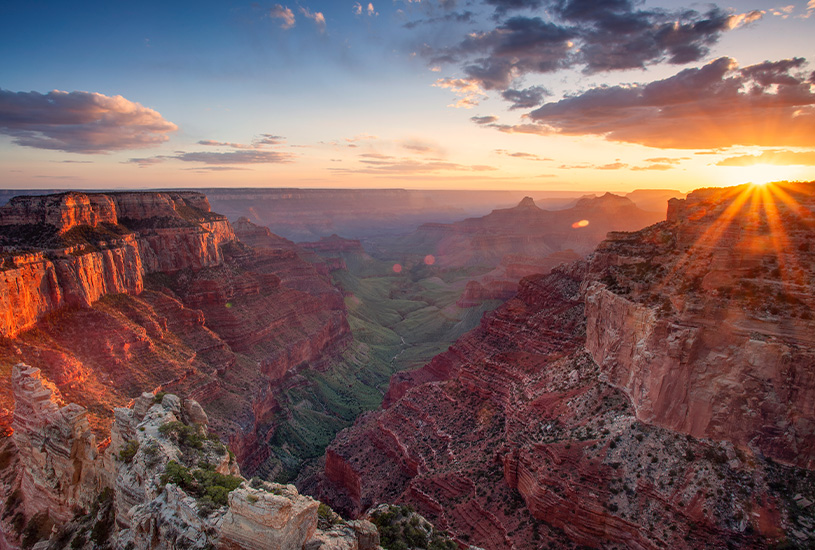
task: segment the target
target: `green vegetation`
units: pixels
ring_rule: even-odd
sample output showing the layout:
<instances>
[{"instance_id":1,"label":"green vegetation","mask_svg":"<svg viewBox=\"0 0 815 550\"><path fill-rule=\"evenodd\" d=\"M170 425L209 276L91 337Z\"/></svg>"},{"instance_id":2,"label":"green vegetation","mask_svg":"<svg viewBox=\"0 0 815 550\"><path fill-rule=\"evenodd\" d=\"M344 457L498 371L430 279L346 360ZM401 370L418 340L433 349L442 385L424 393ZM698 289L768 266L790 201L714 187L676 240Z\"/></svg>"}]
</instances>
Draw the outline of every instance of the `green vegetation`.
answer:
<instances>
[{"instance_id":1,"label":"green vegetation","mask_svg":"<svg viewBox=\"0 0 815 550\"><path fill-rule=\"evenodd\" d=\"M214 466L205 464L198 468L191 469L171 459L167 464L161 478L161 484L173 483L198 500L199 506L205 509L210 509L213 505L217 507L224 506L228 503L228 494L242 484L243 479L235 476L221 474L215 471Z\"/></svg>"},{"instance_id":2,"label":"green vegetation","mask_svg":"<svg viewBox=\"0 0 815 550\"><path fill-rule=\"evenodd\" d=\"M416 548L431 550L455 550L459 547L445 532L436 530L432 525L409 506L396 506L390 505L387 510L377 509L372 515L372 520L379 532L381 545L387 550L406 550Z\"/></svg>"},{"instance_id":3,"label":"green vegetation","mask_svg":"<svg viewBox=\"0 0 815 550\"><path fill-rule=\"evenodd\" d=\"M456 304L471 274L465 270L445 272L422 264L420 269L407 269L399 274L393 273L393 261L380 261L358 252L342 253L347 269L333 272L333 283L345 293L349 322L355 343L344 352L343 356L323 370L306 369L301 372L306 381L285 390L279 401L286 412L285 419L277 427L271 441L273 460L258 471L259 475L283 483L291 481L306 463L320 457L338 432L351 424L361 414L379 407L392 375L397 372L419 368L444 351L459 337L478 325L484 312L495 308L500 302L494 301L475 308L459 308Z\"/></svg>"},{"instance_id":4,"label":"green vegetation","mask_svg":"<svg viewBox=\"0 0 815 550\"><path fill-rule=\"evenodd\" d=\"M119 459L126 463L130 463L133 459L139 448L139 444L137 440L131 440L126 442L126 443L119 453Z\"/></svg>"}]
</instances>

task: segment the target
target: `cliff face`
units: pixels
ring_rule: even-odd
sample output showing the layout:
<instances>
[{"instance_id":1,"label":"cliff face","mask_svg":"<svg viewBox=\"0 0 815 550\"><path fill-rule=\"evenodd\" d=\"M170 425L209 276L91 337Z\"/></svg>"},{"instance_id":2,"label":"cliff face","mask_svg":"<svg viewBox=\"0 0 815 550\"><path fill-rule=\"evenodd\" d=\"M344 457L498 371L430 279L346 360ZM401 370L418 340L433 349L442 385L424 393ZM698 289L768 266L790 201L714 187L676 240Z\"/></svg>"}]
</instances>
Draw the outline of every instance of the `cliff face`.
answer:
<instances>
[{"instance_id":1,"label":"cliff face","mask_svg":"<svg viewBox=\"0 0 815 550\"><path fill-rule=\"evenodd\" d=\"M810 245L815 224L815 190L811 184L757 188L744 186L729 190L702 190L691 193L685 201L671 201L667 223L632 235L616 235L601 245L593 258L586 296L587 349L607 374L609 382L627 391L641 420L699 437L727 440L783 462L809 468L815 467L815 350L815 326L811 315L815 286Z\"/></svg>"},{"instance_id":2,"label":"cliff face","mask_svg":"<svg viewBox=\"0 0 815 550\"><path fill-rule=\"evenodd\" d=\"M581 545L645 549L718 547L767 548L781 540L804 547L815 542L811 460L812 391L811 288L812 185L784 188L793 216L782 207L749 226L751 212L728 210L740 190L693 193L686 203L673 203L670 221L630 234L613 234L586 263L523 279L517 296L482 321L481 326L419 370L393 376L383 409L361 417L329 446L317 495L352 515L381 500L410 503L437 524L473 544L492 549ZM729 238L718 246L711 235ZM772 246L773 239L782 239L786 246ZM727 224L716 222L724 211Z\"/></svg>"},{"instance_id":3,"label":"cliff face","mask_svg":"<svg viewBox=\"0 0 815 550\"><path fill-rule=\"evenodd\" d=\"M0 273L0 334L9 337L0 341L0 375L7 380L13 364L23 360L37 367L69 399L90 408L89 421L96 435L106 437L113 419L111 411L145 390L169 389L196 397L212 414L213 427L230 440L242 464L250 471L268 459L267 439L275 435L277 399L283 380L306 368L320 369L337 358L352 340L341 293L330 284L327 266L289 242L245 221L237 224L238 233L256 247L241 244L225 217L210 212L205 196L194 193L117 193L106 195L71 193L52 197L17 198L0 212L0 237L4 246L3 269ZM9 384L0 384L0 429L10 429L12 397Z\"/></svg>"},{"instance_id":4,"label":"cliff face","mask_svg":"<svg viewBox=\"0 0 815 550\"><path fill-rule=\"evenodd\" d=\"M13 447L4 449L4 453L17 452L18 471L7 472L8 459L2 468L4 480L12 479L2 503L4 523L0 543L8 545L23 542L28 548L40 539L49 548L95 548L103 544L115 548L214 548L243 549L320 547L323 542L332 541L336 548L376 550L379 542L375 527L367 521L318 526L318 501L299 494L294 487L245 480L225 446L207 432L208 418L198 403L169 394L161 396L145 393L135 400L132 407L116 409L110 444L98 451L83 407L73 404L60 407L54 389L42 379L40 370L20 363L14 369L12 381L16 401ZM26 521L31 525L54 525L46 530L21 528Z\"/></svg>"},{"instance_id":5,"label":"cliff face","mask_svg":"<svg viewBox=\"0 0 815 550\"><path fill-rule=\"evenodd\" d=\"M0 326L0 336L12 337L31 326L39 319L65 306L88 307L105 295L123 293L137 294L143 290L143 275L158 272L172 272L187 268L197 269L222 263L220 246L236 238L225 217L211 213L205 196L193 193L144 193L96 194L68 193L41 197L17 197L0 210L0 243L3 253L0 275L0 306L4 312ZM28 252L33 247L40 250Z\"/></svg>"}]
</instances>

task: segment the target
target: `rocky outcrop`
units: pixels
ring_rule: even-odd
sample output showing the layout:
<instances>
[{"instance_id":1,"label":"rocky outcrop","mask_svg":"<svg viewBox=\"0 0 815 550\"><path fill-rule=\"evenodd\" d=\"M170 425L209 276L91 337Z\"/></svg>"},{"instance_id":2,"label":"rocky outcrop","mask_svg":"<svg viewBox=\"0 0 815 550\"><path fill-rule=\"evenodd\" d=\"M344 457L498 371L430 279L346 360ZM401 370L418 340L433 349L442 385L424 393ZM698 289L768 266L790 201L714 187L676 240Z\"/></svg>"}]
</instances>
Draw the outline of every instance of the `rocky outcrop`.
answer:
<instances>
[{"instance_id":1,"label":"rocky outcrop","mask_svg":"<svg viewBox=\"0 0 815 550\"><path fill-rule=\"evenodd\" d=\"M207 431L207 415L197 402L168 394L161 396L146 393L135 400L131 408L117 408L110 442L99 454L82 407L73 404L60 407L55 389L41 378L39 370L22 364L15 367L12 383L17 399L13 440L21 472L13 496L4 500L5 505L22 506L29 521L54 525L53 532L24 531L25 545L31 545L40 537L47 548L89 548L107 544L118 549L208 548L237 549L319 549L338 548L377 550L378 536L371 522L359 521L347 524L337 517L334 525L318 530L318 502L297 492L294 487L259 481L249 482L240 476L237 464L224 445Z\"/></svg>"},{"instance_id":2,"label":"rocky outcrop","mask_svg":"<svg viewBox=\"0 0 815 550\"><path fill-rule=\"evenodd\" d=\"M43 513L59 521L67 521L73 517L75 508L87 508L96 497L101 489L100 473L95 466L97 455L96 440L91 431L85 409L75 404L60 406L54 387L41 377L40 370L24 364L14 366L11 380L16 404L14 411L13 433L12 439L19 453L22 465L20 493L28 515L32 516Z\"/></svg>"},{"instance_id":3,"label":"rocky outcrop","mask_svg":"<svg viewBox=\"0 0 815 550\"><path fill-rule=\"evenodd\" d=\"M225 217L211 213L205 196L194 193L134 193L88 194L74 192L40 197L17 197L0 210L0 244L3 256L0 266L0 304L3 314L0 320L0 336L13 337L46 315L66 306L88 307L105 295L121 293L137 294L143 290L143 275L158 272L174 272L185 268L198 269L222 263L221 245L236 239ZM32 247L42 249L33 253L28 252Z\"/></svg>"},{"instance_id":4,"label":"rocky outcrop","mask_svg":"<svg viewBox=\"0 0 815 550\"><path fill-rule=\"evenodd\" d=\"M599 248L592 261L592 272L586 293L587 347L611 383L626 390L641 420L695 436L729 441L743 449L749 448L780 461L808 468L815 468L815 377L814 324L808 311L815 307L809 246L815 219L815 188L811 185L772 188L743 187L692 192L685 201L671 200L667 223L639 233L613 236Z\"/></svg>"}]
</instances>

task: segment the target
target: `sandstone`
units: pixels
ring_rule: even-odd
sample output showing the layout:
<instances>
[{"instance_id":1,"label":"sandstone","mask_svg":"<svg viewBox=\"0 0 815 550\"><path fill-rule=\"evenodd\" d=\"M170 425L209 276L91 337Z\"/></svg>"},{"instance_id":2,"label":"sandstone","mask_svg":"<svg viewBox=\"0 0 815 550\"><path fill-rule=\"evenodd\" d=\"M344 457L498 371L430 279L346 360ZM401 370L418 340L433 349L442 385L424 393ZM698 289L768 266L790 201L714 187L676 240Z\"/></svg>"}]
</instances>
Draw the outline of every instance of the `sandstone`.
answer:
<instances>
[{"instance_id":1,"label":"sandstone","mask_svg":"<svg viewBox=\"0 0 815 550\"><path fill-rule=\"evenodd\" d=\"M292 486L282 489L280 495L270 492L265 488L253 489L245 485L229 494L229 511L224 516L221 532L220 547L225 548L268 548L272 550L281 550L302 548L304 544L314 533L316 529L318 502L306 496L299 496Z\"/></svg>"},{"instance_id":2,"label":"sandstone","mask_svg":"<svg viewBox=\"0 0 815 550\"><path fill-rule=\"evenodd\" d=\"M75 507L86 508L95 498L101 488L99 474L92 468L96 457L96 442L89 425L85 409L75 404L60 407L54 387L41 377L40 370L19 363L13 369L12 382L16 404L15 408L12 437L20 455L20 460L25 466L22 472L21 489L27 512L31 515L44 512L56 519L64 521L73 517Z\"/></svg>"}]
</instances>

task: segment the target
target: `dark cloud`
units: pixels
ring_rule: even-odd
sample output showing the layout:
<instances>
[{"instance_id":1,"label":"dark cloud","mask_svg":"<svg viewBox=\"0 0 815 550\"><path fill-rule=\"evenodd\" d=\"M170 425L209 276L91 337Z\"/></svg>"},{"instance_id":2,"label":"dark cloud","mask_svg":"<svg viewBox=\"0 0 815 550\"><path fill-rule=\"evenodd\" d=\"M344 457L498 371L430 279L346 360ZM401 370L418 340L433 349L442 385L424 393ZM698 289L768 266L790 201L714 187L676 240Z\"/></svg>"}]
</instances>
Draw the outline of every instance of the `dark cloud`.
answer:
<instances>
[{"instance_id":1,"label":"dark cloud","mask_svg":"<svg viewBox=\"0 0 815 550\"><path fill-rule=\"evenodd\" d=\"M475 116L470 118L471 121L479 125L491 125L498 121L499 117L491 115L486 116Z\"/></svg>"},{"instance_id":2,"label":"dark cloud","mask_svg":"<svg viewBox=\"0 0 815 550\"><path fill-rule=\"evenodd\" d=\"M497 23L494 28L471 33L454 45L435 48L428 45L422 53L434 64L449 63L458 64L467 80L483 89L509 92L507 99L519 108L528 108L534 97L523 97L517 102L517 82L523 75L552 73L567 68L581 68L586 74L640 68L659 63L685 64L703 59L724 32L757 20L764 14L758 11L740 14L729 14L716 7L703 13L693 10L644 9L641 2L629 0L485 0L485 5L495 6ZM515 15L504 20L502 16L521 9L544 10L548 17Z\"/></svg>"},{"instance_id":3,"label":"dark cloud","mask_svg":"<svg viewBox=\"0 0 815 550\"><path fill-rule=\"evenodd\" d=\"M715 164L718 166L751 166L757 164L788 165L796 165L815 166L815 151L809 151L799 152L784 150L769 150L757 155L745 155L726 158Z\"/></svg>"},{"instance_id":4,"label":"dark cloud","mask_svg":"<svg viewBox=\"0 0 815 550\"><path fill-rule=\"evenodd\" d=\"M528 9L535 9L539 8L544 4L544 0L484 0L487 5L494 6L496 15L502 15L510 11L514 11Z\"/></svg>"},{"instance_id":5,"label":"dark cloud","mask_svg":"<svg viewBox=\"0 0 815 550\"><path fill-rule=\"evenodd\" d=\"M169 140L167 134L178 129L176 125L164 119L158 112L119 96L109 97L98 93L53 91L43 94L36 92L14 92L0 89L0 133L12 136L14 143L22 146L89 154L156 146Z\"/></svg>"},{"instance_id":6,"label":"dark cloud","mask_svg":"<svg viewBox=\"0 0 815 550\"><path fill-rule=\"evenodd\" d=\"M533 86L528 88L519 90L513 89L507 89L501 94L504 99L512 103L510 110L521 109L529 109L539 106L542 102L544 97L552 94L542 86Z\"/></svg>"},{"instance_id":7,"label":"dark cloud","mask_svg":"<svg viewBox=\"0 0 815 550\"><path fill-rule=\"evenodd\" d=\"M635 143L662 148L718 148L740 145L776 146L815 146L815 96L804 76L791 72L792 68L801 67L801 62L767 62L739 69L734 59L720 58L702 67L684 70L669 78L644 85L599 87L543 106L527 115L540 129L540 133L553 132L569 135L601 135L610 140Z\"/></svg>"},{"instance_id":8,"label":"dark cloud","mask_svg":"<svg viewBox=\"0 0 815 550\"><path fill-rule=\"evenodd\" d=\"M413 29L422 25L429 25L441 23L471 23L474 19L474 13L470 11L465 11L461 12L452 12L441 16L424 19L415 20L404 24L403 27L407 29Z\"/></svg>"},{"instance_id":9,"label":"dark cloud","mask_svg":"<svg viewBox=\"0 0 815 550\"><path fill-rule=\"evenodd\" d=\"M454 60L461 60L465 62L463 69L468 79L486 89L507 89L515 78L525 73L549 73L570 65L572 42L577 36L577 30L545 21L539 17L512 17L492 31L471 34L457 46L444 51L437 61Z\"/></svg>"}]
</instances>

